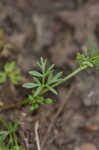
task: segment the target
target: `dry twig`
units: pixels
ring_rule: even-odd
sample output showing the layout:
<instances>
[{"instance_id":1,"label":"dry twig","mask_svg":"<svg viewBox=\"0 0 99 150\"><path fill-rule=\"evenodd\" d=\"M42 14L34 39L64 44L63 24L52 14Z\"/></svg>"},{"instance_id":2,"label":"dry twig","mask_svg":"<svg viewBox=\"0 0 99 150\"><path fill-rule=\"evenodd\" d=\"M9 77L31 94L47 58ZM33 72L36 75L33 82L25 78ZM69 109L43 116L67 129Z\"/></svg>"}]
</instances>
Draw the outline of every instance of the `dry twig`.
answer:
<instances>
[{"instance_id":1,"label":"dry twig","mask_svg":"<svg viewBox=\"0 0 99 150\"><path fill-rule=\"evenodd\" d=\"M35 134L37 147L38 150L41 150L39 137L38 130L39 128L39 124L38 120L35 124Z\"/></svg>"}]
</instances>

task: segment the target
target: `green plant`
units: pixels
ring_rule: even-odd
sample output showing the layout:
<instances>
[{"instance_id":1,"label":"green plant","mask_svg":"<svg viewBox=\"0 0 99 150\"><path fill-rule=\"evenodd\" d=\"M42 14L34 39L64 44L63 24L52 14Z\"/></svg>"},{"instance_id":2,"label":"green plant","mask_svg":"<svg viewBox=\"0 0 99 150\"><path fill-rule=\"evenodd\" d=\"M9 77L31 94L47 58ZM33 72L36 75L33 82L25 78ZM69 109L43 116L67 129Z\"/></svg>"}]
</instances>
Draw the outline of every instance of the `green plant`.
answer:
<instances>
[{"instance_id":1,"label":"green plant","mask_svg":"<svg viewBox=\"0 0 99 150\"><path fill-rule=\"evenodd\" d=\"M35 71L30 71L29 74L33 76L33 82L27 83L26 83L22 86L26 88L31 88L31 95L28 96L28 98L22 101L17 102L16 104L6 105L0 107L0 111L17 107L21 107L19 106L30 103L31 104L30 109L31 110L33 110L39 107L41 104L46 103L51 103L52 101L52 99L50 98L45 98L44 94L49 91L54 92L52 93L57 94L57 90L56 92L55 87L56 87L63 83L74 76L75 76L80 72L89 68L93 68L99 69L99 50L95 48L97 47L95 45L93 49L90 48L90 46L89 44L86 53L87 51L87 56L83 55L85 54L78 53L77 56L77 60L80 65L80 67L76 69L76 70L65 77L64 78L60 77L62 76L62 72L57 73L59 74L54 75L54 64L52 65L47 69L46 68L46 64L47 60L42 58L41 56L40 61L41 62L37 62L38 67L39 65L40 71L41 72Z\"/></svg>"},{"instance_id":2,"label":"green plant","mask_svg":"<svg viewBox=\"0 0 99 150\"><path fill-rule=\"evenodd\" d=\"M20 71L21 70L17 70L15 64L15 62L13 61L9 63L6 63L4 66L4 72L0 72L0 83L2 83L6 82L7 79L10 79L11 83L14 84L19 84L17 83L21 80Z\"/></svg>"},{"instance_id":3,"label":"green plant","mask_svg":"<svg viewBox=\"0 0 99 150\"><path fill-rule=\"evenodd\" d=\"M18 142L17 138L16 133L18 126L18 121L17 121L14 123L8 122L4 120L0 119L0 120L7 129L8 130L4 130L0 131L0 150L24 150L20 145L19 147Z\"/></svg>"},{"instance_id":4,"label":"green plant","mask_svg":"<svg viewBox=\"0 0 99 150\"><path fill-rule=\"evenodd\" d=\"M33 105L30 107L30 111L31 110L35 109L39 107L39 105L43 104L44 102L47 103L51 103L52 101L52 99L50 98L45 98L42 96L40 96L40 93L42 93L42 91L46 88L53 93L57 95L57 91L52 87L52 84L55 83L59 82L59 81L63 79L59 77L63 76L62 75L62 72L60 72L55 75L54 74L54 64L52 64L47 70L46 67L47 60L42 58L41 56L40 61L41 62L37 62L38 67L39 65L40 71L41 72L35 71L30 71L29 74L33 76L33 78L34 82L30 83L25 83L23 86L23 87L28 88L36 88L36 90L32 90L32 95L28 95L30 96L28 97L30 101L30 103Z\"/></svg>"},{"instance_id":5,"label":"green plant","mask_svg":"<svg viewBox=\"0 0 99 150\"><path fill-rule=\"evenodd\" d=\"M32 89L31 92L31 93L28 97L28 98L15 104L1 106L0 109L0 111L13 108L18 107L25 104L31 104L30 109L31 110L37 109L39 106L45 103L49 103L48 104L52 103L52 99L48 97L46 98L44 94L49 91L57 95L57 92L55 88L56 87L76 75L83 70L85 70L89 68L93 68L99 69L99 50L95 48L97 47L95 45L93 49L91 49L89 45L87 49L87 56L83 55L85 54L78 53L77 56L77 60L80 65L80 67L76 69L76 70L65 77L64 78L60 77L62 76L62 72L60 72L55 75L54 72L55 72L54 68L54 64L53 64L47 69L46 65L47 61L48 60L44 59L41 57L39 62L37 62L38 67L39 65L40 71L30 71L29 74L33 76L33 82L25 83L24 82L23 87ZM7 130L0 131L0 150L24 150L23 148L18 145L18 142L16 134L17 129L18 125L18 122L13 123L15 124L9 123L1 119L1 121L7 129ZM17 69L16 71L15 62L12 62L10 63L5 64L4 68L4 72L0 72L0 82L3 83L9 78L13 84L17 84L18 82L21 78Z\"/></svg>"},{"instance_id":6,"label":"green plant","mask_svg":"<svg viewBox=\"0 0 99 150\"><path fill-rule=\"evenodd\" d=\"M96 67L94 68L99 69L99 51L96 47L96 43L93 48L92 50L90 47L90 43L88 43L87 54L87 56L83 56L85 55L83 54L78 53L77 56L77 60L80 65L80 67L86 66L89 67Z\"/></svg>"},{"instance_id":7,"label":"green plant","mask_svg":"<svg viewBox=\"0 0 99 150\"><path fill-rule=\"evenodd\" d=\"M56 92L55 87L59 85L70 78L74 76L79 72L90 67L96 67L94 68L99 69L99 50L96 49L96 47L95 45L92 51L88 45L87 54L88 52L88 56L86 56L83 54L78 53L77 56L77 60L80 65L80 68L79 68L75 71L69 75L64 78L59 78L62 76L62 72L60 72L55 75L54 74L54 64L52 64L47 70L46 68L46 64L47 60L42 58L41 56L40 61L41 62L37 62L38 67L39 65L40 71L41 72L35 71L30 71L29 74L33 76L34 82L28 83L23 84L23 87L28 88L32 88L30 89L36 88L36 90L32 90L32 95L29 95L28 100L29 98L29 102L33 105L30 106L30 110L36 109L37 108L42 104L45 102L47 103L51 103L53 101L49 98L46 98L46 99L42 96L40 96L48 91L52 91L51 92L57 95L57 90Z\"/></svg>"}]
</instances>

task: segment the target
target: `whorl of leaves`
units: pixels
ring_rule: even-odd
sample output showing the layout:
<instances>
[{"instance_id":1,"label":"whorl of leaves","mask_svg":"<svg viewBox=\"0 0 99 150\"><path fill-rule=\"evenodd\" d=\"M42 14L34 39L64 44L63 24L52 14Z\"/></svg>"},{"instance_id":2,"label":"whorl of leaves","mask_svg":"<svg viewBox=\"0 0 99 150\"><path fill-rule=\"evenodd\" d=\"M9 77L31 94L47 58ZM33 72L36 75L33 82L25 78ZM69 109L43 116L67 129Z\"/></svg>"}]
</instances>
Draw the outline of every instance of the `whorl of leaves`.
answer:
<instances>
[{"instance_id":1,"label":"whorl of leaves","mask_svg":"<svg viewBox=\"0 0 99 150\"><path fill-rule=\"evenodd\" d=\"M10 79L11 83L16 85L17 84L18 84L21 79L20 72L20 70L16 69L16 65L14 61L7 63L4 65L4 71L2 72L0 72L0 83L2 83L6 82L7 79Z\"/></svg>"},{"instance_id":2,"label":"whorl of leaves","mask_svg":"<svg viewBox=\"0 0 99 150\"><path fill-rule=\"evenodd\" d=\"M2 122L6 129L5 130L1 130L0 133L0 150L25 150L20 146L18 144L17 139L16 132L18 128L18 121L14 122L15 123L8 122L4 120L0 119L1 123Z\"/></svg>"},{"instance_id":3,"label":"whorl of leaves","mask_svg":"<svg viewBox=\"0 0 99 150\"><path fill-rule=\"evenodd\" d=\"M23 86L23 87L28 88L37 88L33 91L32 89L32 95L29 95L30 103L33 105L29 108L32 110L35 109L39 107L39 105L43 104L44 102L46 103L50 103L53 101L49 98L46 98L46 99L41 96L40 95L40 94L45 88L52 92L53 93L57 95L57 91L51 86L61 80L63 79L59 77L63 76L62 75L62 72L60 72L55 75L54 74L54 64L52 64L47 70L46 66L47 60L42 58L41 56L39 63L38 61L37 64L39 66L40 70L40 72L34 70L29 72L29 74L33 76L33 82L28 83L24 83Z\"/></svg>"},{"instance_id":4,"label":"whorl of leaves","mask_svg":"<svg viewBox=\"0 0 99 150\"><path fill-rule=\"evenodd\" d=\"M99 69L99 49L96 48L96 43L93 48L93 49L90 48L90 44L88 42L87 54L89 55L87 57L83 54L78 53L77 56L77 60L81 67L85 65L89 67L96 67L94 68Z\"/></svg>"}]
</instances>

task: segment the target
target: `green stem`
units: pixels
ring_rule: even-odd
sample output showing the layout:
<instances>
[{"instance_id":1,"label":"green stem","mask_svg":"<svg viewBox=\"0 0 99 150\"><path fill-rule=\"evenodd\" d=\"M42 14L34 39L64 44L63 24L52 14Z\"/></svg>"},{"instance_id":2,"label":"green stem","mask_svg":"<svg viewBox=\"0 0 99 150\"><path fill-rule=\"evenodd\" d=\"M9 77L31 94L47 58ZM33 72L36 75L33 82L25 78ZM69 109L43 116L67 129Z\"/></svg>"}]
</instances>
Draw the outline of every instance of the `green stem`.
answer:
<instances>
[{"instance_id":1,"label":"green stem","mask_svg":"<svg viewBox=\"0 0 99 150\"><path fill-rule=\"evenodd\" d=\"M15 133L13 133L14 141L17 148L17 150L18 150L18 142L17 137Z\"/></svg>"},{"instance_id":2,"label":"green stem","mask_svg":"<svg viewBox=\"0 0 99 150\"><path fill-rule=\"evenodd\" d=\"M29 99L25 99L25 100L18 102L15 104L3 105L5 106L0 107L0 111L7 110L8 109L12 109L16 107L19 107L28 103L29 103Z\"/></svg>"},{"instance_id":3,"label":"green stem","mask_svg":"<svg viewBox=\"0 0 99 150\"><path fill-rule=\"evenodd\" d=\"M83 70L87 69L89 67L86 65L81 67L80 67L70 74L68 75L58 82L52 85L52 87L56 87L61 84L67 80L71 78ZM29 103L29 99L25 99L25 100L18 102L15 104L5 105L0 108L0 112L1 111L9 109L12 109L18 107L19 107L28 103ZM48 93L48 89L46 88L42 91L41 91L40 95L42 95L46 93L47 91Z\"/></svg>"},{"instance_id":4,"label":"green stem","mask_svg":"<svg viewBox=\"0 0 99 150\"><path fill-rule=\"evenodd\" d=\"M84 69L88 68L88 66L82 66L84 67L80 67L70 74L68 75L58 82L52 85L53 88L56 87L61 84L67 80L71 78L83 70L86 70ZM43 90L40 94L41 95L45 94L48 90L47 88Z\"/></svg>"}]
</instances>

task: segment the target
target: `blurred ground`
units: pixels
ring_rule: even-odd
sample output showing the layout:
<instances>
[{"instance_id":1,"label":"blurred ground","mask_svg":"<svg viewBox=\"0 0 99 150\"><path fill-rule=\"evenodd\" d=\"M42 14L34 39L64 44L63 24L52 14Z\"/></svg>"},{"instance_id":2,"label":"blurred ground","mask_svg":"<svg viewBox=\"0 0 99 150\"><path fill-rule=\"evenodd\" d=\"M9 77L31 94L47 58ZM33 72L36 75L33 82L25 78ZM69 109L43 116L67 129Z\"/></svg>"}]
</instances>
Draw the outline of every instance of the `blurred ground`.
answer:
<instances>
[{"instance_id":1,"label":"blurred ground","mask_svg":"<svg viewBox=\"0 0 99 150\"><path fill-rule=\"evenodd\" d=\"M17 66L21 69L23 76L29 80L27 73L30 70L36 68L36 62L41 56L48 59L48 64L55 63L57 71L63 71L65 75L71 72L78 67L76 60L76 53L80 50L82 51L83 46L87 46L88 40L89 38L91 42L92 47L95 41L97 44L97 48L99 48L99 2L96 0L27 0L19 0L15 1L11 0L0 0L0 28L4 30L5 35L4 40L12 44L13 48L6 57L2 55L0 50L0 70L2 70L4 62L12 60L16 60ZM34 124L36 120L39 120L40 126L39 132L41 145L43 145L43 150L94 150L99 149L99 132L98 128L99 124L99 91L98 93L99 85L99 72L94 70L90 70L82 72L76 77L70 80L59 88L58 89L59 93L58 97L51 95L53 99L53 104L49 105L42 106L39 110L33 112L29 112L27 105L19 109L11 110L1 113L2 116L7 119L14 120L18 119L20 123L19 133L20 143L25 146L29 150L36 150L36 147L34 131ZM15 88L14 95L10 88L7 87L10 85L0 85L0 97L6 104L10 103L14 103L21 100L25 98L28 93L27 91L19 86ZM86 128L92 126L96 126L98 130L93 130ZM69 93L72 87L73 91Z\"/></svg>"}]
</instances>

